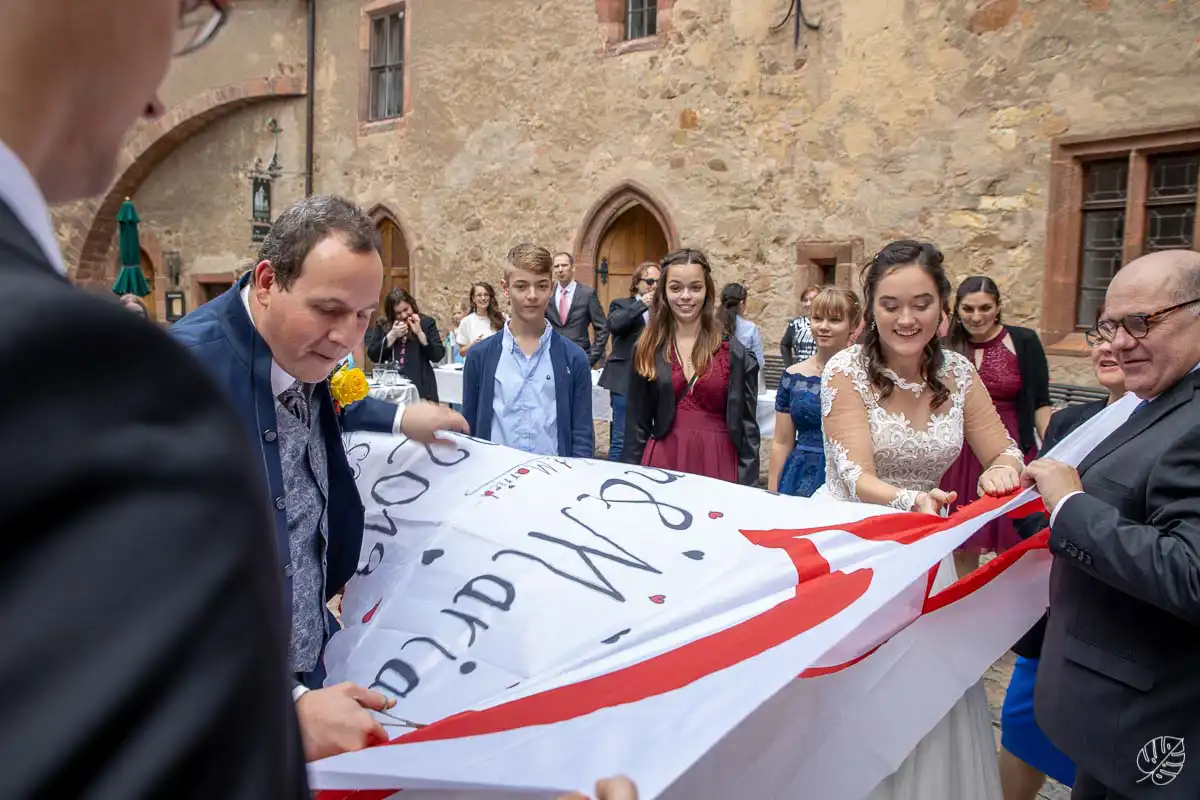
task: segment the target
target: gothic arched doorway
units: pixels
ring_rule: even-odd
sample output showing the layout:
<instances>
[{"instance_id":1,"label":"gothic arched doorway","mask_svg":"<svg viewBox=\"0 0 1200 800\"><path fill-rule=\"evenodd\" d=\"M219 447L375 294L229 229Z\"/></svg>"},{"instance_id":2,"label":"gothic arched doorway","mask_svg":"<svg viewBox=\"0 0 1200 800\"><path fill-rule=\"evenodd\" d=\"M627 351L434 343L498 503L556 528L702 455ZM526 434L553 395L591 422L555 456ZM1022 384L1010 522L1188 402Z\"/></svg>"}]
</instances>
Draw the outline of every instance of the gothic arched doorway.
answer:
<instances>
[{"instance_id":1,"label":"gothic arched doorway","mask_svg":"<svg viewBox=\"0 0 1200 800\"><path fill-rule=\"evenodd\" d=\"M577 279L593 285L605 310L612 299L628 295L630 278L638 263L650 260L656 261L678 246L678 235L668 215L647 190L633 183L624 183L613 190L590 211L576 248L577 260Z\"/></svg>"},{"instance_id":2,"label":"gothic arched doorway","mask_svg":"<svg viewBox=\"0 0 1200 800\"><path fill-rule=\"evenodd\" d=\"M652 214L642 205L636 203L618 216L603 235L598 246L596 263L600 266L601 284L596 291L605 310L613 298L628 296L631 277L637 265L645 261L658 261L670 251L665 234ZM607 281L602 279L607 266Z\"/></svg>"},{"instance_id":3,"label":"gothic arched doorway","mask_svg":"<svg viewBox=\"0 0 1200 800\"><path fill-rule=\"evenodd\" d=\"M407 291L412 291L409 246L402 228L396 218L383 208L377 208L371 215L374 220L381 239L381 254L384 270L384 279L381 291L379 311L382 315L382 302L389 292L396 288L401 288Z\"/></svg>"}]
</instances>

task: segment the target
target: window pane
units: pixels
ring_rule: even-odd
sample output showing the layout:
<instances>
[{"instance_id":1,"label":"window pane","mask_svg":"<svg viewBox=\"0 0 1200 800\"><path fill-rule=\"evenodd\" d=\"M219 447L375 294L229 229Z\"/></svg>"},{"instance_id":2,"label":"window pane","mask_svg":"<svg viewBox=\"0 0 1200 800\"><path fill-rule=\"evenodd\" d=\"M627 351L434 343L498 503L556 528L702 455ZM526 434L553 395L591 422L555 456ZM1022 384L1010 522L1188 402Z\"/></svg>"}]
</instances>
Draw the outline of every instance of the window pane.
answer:
<instances>
[{"instance_id":1,"label":"window pane","mask_svg":"<svg viewBox=\"0 0 1200 800\"><path fill-rule=\"evenodd\" d=\"M1150 199L1185 197L1196 197L1198 178L1200 178L1200 154L1184 154L1154 157L1150 161Z\"/></svg>"},{"instance_id":2,"label":"window pane","mask_svg":"<svg viewBox=\"0 0 1200 800\"><path fill-rule=\"evenodd\" d=\"M402 63L403 59L403 36L404 20L403 13L391 15L391 22L389 34L388 65L396 65Z\"/></svg>"},{"instance_id":3,"label":"window pane","mask_svg":"<svg viewBox=\"0 0 1200 800\"><path fill-rule=\"evenodd\" d=\"M1124 200L1127 192L1128 174L1128 161L1123 159L1113 161L1093 162L1086 165L1084 203Z\"/></svg>"},{"instance_id":4,"label":"window pane","mask_svg":"<svg viewBox=\"0 0 1200 800\"><path fill-rule=\"evenodd\" d=\"M371 119L375 120L387 118L387 71L382 69L373 72L371 79L372 87Z\"/></svg>"},{"instance_id":5,"label":"window pane","mask_svg":"<svg viewBox=\"0 0 1200 800\"><path fill-rule=\"evenodd\" d=\"M389 77L390 83L388 101L388 116L394 117L403 115L403 72L402 68L389 68Z\"/></svg>"},{"instance_id":6,"label":"window pane","mask_svg":"<svg viewBox=\"0 0 1200 800\"><path fill-rule=\"evenodd\" d=\"M1083 327L1089 327L1094 323L1096 311L1103 302L1104 293L1113 276L1120 267L1122 259L1125 215L1124 210L1107 210L1085 211L1083 215L1083 235L1081 261L1080 287L1077 306L1077 324Z\"/></svg>"},{"instance_id":7,"label":"window pane","mask_svg":"<svg viewBox=\"0 0 1200 800\"><path fill-rule=\"evenodd\" d=\"M1077 307L1077 326L1083 328L1090 328L1095 323L1099 310L1103 306L1106 289L1092 289L1084 288L1080 290Z\"/></svg>"},{"instance_id":8,"label":"window pane","mask_svg":"<svg viewBox=\"0 0 1200 800\"><path fill-rule=\"evenodd\" d=\"M1182 205L1151 206L1147 210L1147 227L1145 250L1150 251L1173 249L1192 249L1195 227L1195 205L1190 202Z\"/></svg>"},{"instance_id":9,"label":"window pane","mask_svg":"<svg viewBox=\"0 0 1200 800\"><path fill-rule=\"evenodd\" d=\"M1084 235L1083 246L1084 250L1113 248L1120 250L1123 244L1125 214L1123 210L1106 210L1084 212Z\"/></svg>"},{"instance_id":10,"label":"window pane","mask_svg":"<svg viewBox=\"0 0 1200 800\"><path fill-rule=\"evenodd\" d=\"M370 67L380 66L385 62L386 54L386 46L387 20L384 16L372 20L372 27L370 61Z\"/></svg>"},{"instance_id":11,"label":"window pane","mask_svg":"<svg viewBox=\"0 0 1200 800\"><path fill-rule=\"evenodd\" d=\"M644 36L651 36L656 34L657 22L657 17L656 0L646 0L646 7L644 13Z\"/></svg>"}]
</instances>

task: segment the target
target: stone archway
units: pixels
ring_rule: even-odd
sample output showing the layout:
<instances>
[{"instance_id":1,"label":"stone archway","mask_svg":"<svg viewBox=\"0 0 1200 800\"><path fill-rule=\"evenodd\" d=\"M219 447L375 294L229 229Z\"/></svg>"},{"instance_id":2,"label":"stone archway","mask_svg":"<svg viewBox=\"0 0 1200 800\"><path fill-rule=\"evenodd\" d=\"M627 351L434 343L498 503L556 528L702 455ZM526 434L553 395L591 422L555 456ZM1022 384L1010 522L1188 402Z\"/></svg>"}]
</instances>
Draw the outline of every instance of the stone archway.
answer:
<instances>
[{"instance_id":1,"label":"stone archway","mask_svg":"<svg viewBox=\"0 0 1200 800\"><path fill-rule=\"evenodd\" d=\"M412 240L407 230L396 215L383 204L376 204L368 214L379 232L381 241L381 255L384 267L384 281L380 296L380 313L384 297L394 288L402 288L415 295L414 278L412 267Z\"/></svg>"},{"instance_id":2,"label":"stone archway","mask_svg":"<svg viewBox=\"0 0 1200 800\"><path fill-rule=\"evenodd\" d=\"M611 299L628 294L628 278L638 263L647 260L658 260L668 252L679 247L678 231L663 205L645 188L629 180L614 188L591 208L575 245L576 279L595 287L602 305L606 308ZM607 264L607 279L599 267Z\"/></svg>"},{"instance_id":3,"label":"stone archway","mask_svg":"<svg viewBox=\"0 0 1200 800\"><path fill-rule=\"evenodd\" d=\"M63 248L64 258L72 267L71 278L81 284L102 282L107 273L110 252L116 231L116 213L124 198L133 195L151 173L185 141L210 124L256 103L283 98L300 97L306 93L305 79L294 76L279 76L253 79L241 84L210 89L171 109L160 118L144 125L124 147L119 157L116 181L101 198L81 204L68 218L76 232Z\"/></svg>"}]
</instances>

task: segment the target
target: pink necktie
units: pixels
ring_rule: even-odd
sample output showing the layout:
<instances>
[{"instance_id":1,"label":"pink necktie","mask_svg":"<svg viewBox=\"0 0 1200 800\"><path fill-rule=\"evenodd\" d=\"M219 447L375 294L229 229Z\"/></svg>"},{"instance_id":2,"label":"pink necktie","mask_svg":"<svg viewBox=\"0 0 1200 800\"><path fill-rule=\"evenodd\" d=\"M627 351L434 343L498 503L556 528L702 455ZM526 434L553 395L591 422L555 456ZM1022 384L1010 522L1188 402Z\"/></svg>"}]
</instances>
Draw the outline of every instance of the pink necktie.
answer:
<instances>
[{"instance_id":1,"label":"pink necktie","mask_svg":"<svg viewBox=\"0 0 1200 800\"><path fill-rule=\"evenodd\" d=\"M560 296L558 308L560 319L560 323L564 324L567 320L568 309L567 300L567 288L563 286L560 290Z\"/></svg>"}]
</instances>

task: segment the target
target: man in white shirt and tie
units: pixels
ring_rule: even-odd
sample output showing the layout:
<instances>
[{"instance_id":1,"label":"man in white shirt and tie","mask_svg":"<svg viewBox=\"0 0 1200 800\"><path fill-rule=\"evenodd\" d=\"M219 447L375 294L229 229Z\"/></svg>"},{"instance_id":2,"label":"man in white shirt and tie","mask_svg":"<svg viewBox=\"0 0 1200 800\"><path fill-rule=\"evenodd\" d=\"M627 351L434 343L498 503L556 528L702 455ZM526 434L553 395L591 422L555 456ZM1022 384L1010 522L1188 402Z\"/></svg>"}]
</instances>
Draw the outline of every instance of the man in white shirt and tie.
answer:
<instances>
[{"instance_id":1,"label":"man in white shirt and tie","mask_svg":"<svg viewBox=\"0 0 1200 800\"><path fill-rule=\"evenodd\" d=\"M555 288L553 298L546 311L546 317L555 331L581 347L588 355L589 363L593 368L603 360L608 337L606 318L594 290L575 281L575 271L573 258L569 253L561 252L553 257L553 276L555 280ZM594 339L589 333L589 326L594 332Z\"/></svg>"}]
</instances>

